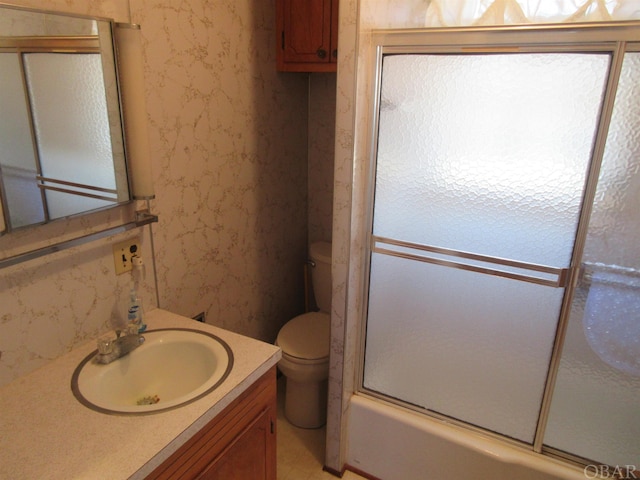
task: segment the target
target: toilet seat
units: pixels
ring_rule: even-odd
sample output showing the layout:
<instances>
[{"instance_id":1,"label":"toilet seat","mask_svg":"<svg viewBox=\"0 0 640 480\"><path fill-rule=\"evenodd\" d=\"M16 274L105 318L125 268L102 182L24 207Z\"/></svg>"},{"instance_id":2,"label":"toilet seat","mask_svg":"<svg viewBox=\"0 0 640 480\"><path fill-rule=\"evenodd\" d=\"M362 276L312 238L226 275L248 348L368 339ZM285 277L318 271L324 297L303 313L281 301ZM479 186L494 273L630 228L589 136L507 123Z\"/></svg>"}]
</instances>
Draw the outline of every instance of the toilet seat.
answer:
<instances>
[{"instance_id":1,"label":"toilet seat","mask_svg":"<svg viewBox=\"0 0 640 480\"><path fill-rule=\"evenodd\" d=\"M277 337L276 343L282 350L283 356L289 357L302 363L321 363L327 361L329 356L330 344L330 315L320 312L310 312L296 317L287 322L281 329Z\"/></svg>"},{"instance_id":2,"label":"toilet seat","mask_svg":"<svg viewBox=\"0 0 640 480\"><path fill-rule=\"evenodd\" d=\"M328 368L329 360L329 356L317 359L305 359L289 355L282 349L282 356L279 365L281 366L287 362L293 363L299 367L311 367ZM279 346L277 342L276 341L276 346Z\"/></svg>"}]
</instances>

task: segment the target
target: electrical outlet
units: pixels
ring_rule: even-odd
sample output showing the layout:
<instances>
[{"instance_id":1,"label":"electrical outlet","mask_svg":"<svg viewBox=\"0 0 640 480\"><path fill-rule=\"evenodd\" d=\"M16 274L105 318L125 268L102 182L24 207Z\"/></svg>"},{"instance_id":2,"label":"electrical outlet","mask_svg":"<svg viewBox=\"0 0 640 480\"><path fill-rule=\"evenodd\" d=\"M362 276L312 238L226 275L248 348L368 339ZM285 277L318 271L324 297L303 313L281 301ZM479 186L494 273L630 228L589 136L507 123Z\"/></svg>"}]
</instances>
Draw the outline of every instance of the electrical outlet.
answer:
<instances>
[{"instance_id":1,"label":"electrical outlet","mask_svg":"<svg viewBox=\"0 0 640 480\"><path fill-rule=\"evenodd\" d=\"M122 241L113 245L113 252L116 275L119 275L128 272L132 270L132 257L135 255L140 255L139 239L137 237Z\"/></svg>"}]
</instances>

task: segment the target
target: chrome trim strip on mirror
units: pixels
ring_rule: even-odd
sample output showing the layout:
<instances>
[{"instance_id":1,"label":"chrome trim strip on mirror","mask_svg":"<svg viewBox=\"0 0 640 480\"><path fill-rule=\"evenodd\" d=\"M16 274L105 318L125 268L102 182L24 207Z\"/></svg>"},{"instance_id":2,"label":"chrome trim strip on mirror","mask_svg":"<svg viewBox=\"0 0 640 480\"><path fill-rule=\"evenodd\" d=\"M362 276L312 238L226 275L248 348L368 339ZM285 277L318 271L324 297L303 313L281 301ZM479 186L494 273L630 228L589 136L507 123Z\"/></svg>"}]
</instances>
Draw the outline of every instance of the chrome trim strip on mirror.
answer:
<instances>
[{"instance_id":1,"label":"chrome trim strip on mirror","mask_svg":"<svg viewBox=\"0 0 640 480\"><path fill-rule=\"evenodd\" d=\"M112 22L111 18L99 16L89 15L71 12L52 9L45 9L28 6L18 5L11 3L0 1L0 8L7 8L45 15L62 15L79 19Z\"/></svg>"},{"instance_id":2,"label":"chrome trim strip on mirror","mask_svg":"<svg viewBox=\"0 0 640 480\"><path fill-rule=\"evenodd\" d=\"M117 190L109 188L101 187L63 180L47 177L41 175L37 175L36 179L43 182L57 183L60 184L83 189L90 190L98 191L108 193L117 194Z\"/></svg>"},{"instance_id":3,"label":"chrome trim strip on mirror","mask_svg":"<svg viewBox=\"0 0 640 480\"><path fill-rule=\"evenodd\" d=\"M51 52L56 53L60 52L71 53L101 53L98 35L94 36L83 35L81 36L34 36L14 37L0 36L0 48L10 51L14 51L18 50L22 53L29 52Z\"/></svg>"},{"instance_id":4,"label":"chrome trim strip on mirror","mask_svg":"<svg viewBox=\"0 0 640 480\"><path fill-rule=\"evenodd\" d=\"M58 243L0 260L0 269L8 267L41 257L49 254L58 252L109 236L125 232L132 229L156 222L158 221L158 217L145 211L136 212L136 219L131 222L91 233L87 235Z\"/></svg>"},{"instance_id":5,"label":"chrome trim strip on mirror","mask_svg":"<svg viewBox=\"0 0 640 480\"><path fill-rule=\"evenodd\" d=\"M117 197L110 197L82 192L70 189L41 184L38 184L38 188L42 190L48 190L80 196L90 198L111 202L118 203Z\"/></svg>"},{"instance_id":6,"label":"chrome trim strip on mirror","mask_svg":"<svg viewBox=\"0 0 640 480\"><path fill-rule=\"evenodd\" d=\"M50 190L75 195L102 200L117 203L118 201L117 194L117 190L78 183L68 181L45 177L37 174L36 179L43 182L55 183L72 187L75 189L58 187L42 183L37 186L42 190ZM76 189L90 190L112 194L112 196L99 195L81 191Z\"/></svg>"}]
</instances>

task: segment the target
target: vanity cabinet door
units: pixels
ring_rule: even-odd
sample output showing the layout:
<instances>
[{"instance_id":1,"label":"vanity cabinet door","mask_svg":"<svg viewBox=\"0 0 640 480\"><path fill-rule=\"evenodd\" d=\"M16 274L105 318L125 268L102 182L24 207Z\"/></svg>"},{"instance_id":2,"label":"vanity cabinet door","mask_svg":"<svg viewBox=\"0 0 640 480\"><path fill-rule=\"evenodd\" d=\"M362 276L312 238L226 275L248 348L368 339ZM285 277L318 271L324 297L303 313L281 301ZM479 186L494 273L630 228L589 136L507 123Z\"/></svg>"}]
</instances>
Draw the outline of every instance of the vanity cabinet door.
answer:
<instances>
[{"instance_id":1,"label":"vanity cabinet door","mask_svg":"<svg viewBox=\"0 0 640 480\"><path fill-rule=\"evenodd\" d=\"M270 447L271 425L270 412L265 410L239 435L218 460L212 463L198 479L199 480L276 480L276 466L269 453Z\"/></svg>"},{"instance_id":2,"label":"vanity cabinet door","mask_svg":"<svg viewBox=\"0 0 640 480\"><path fill-rule=\"evenodd\" d=\"M273 367L244 392L149 475L146 480L177 480L276 480L276 367Z\"/></svg>"},{"instance_id":3,"label":"vanity cabinet door","mask_svg":"<svg viewBox=\"0 0 640 480\"><path fill-rule=\"evenodd\" d=\"M337 63L338 13L338 0L277 0L276 4L277 42L277 67L279 71L298 72L335 72Z\"/></svg>"}]
</instances>

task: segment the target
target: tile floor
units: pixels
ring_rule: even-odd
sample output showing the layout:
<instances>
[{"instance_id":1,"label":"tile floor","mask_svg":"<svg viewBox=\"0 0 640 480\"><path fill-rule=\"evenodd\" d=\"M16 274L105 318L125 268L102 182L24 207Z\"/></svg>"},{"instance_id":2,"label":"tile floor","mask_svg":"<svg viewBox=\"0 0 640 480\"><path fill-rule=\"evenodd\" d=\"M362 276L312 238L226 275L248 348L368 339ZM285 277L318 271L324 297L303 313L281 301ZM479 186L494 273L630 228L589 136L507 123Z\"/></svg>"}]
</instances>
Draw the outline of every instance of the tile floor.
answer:
<instances>
[{"instance_id":1,"label":"tile floor","mask_svg":"<svg viewBox=\"0 0 640 480\"><path fill-rule=\"evenodd\" d=\"M278 412L277 435L277 456L278 480L336 480L337 477L322 470L324 458L325 444L325 428L315 429L303 429L292 426L284 417L284 396L285 378L281 377L278 381ZM351 472L345 472L342 480L364 480L364 478Z\"/></svg>"}]
</instances>

